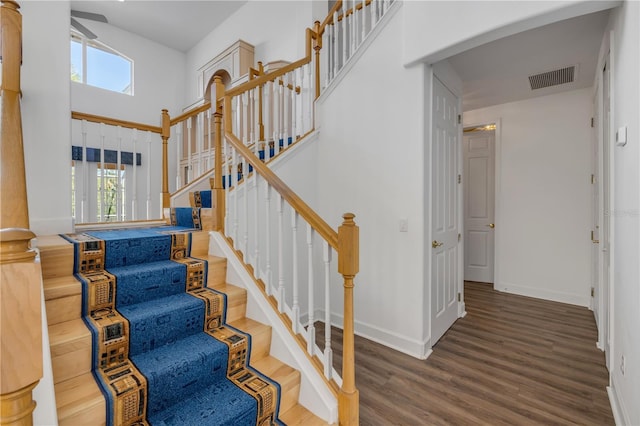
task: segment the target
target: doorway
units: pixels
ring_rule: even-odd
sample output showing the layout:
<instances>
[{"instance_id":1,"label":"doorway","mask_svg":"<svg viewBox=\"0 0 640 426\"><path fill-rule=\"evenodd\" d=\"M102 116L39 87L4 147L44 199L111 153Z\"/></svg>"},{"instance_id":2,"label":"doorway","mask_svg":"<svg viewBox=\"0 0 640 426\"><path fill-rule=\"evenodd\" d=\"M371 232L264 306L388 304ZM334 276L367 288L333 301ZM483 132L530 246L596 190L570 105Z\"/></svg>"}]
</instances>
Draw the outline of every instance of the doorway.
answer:
<instances>
[{"instance_id":1,"label":"doorway","mask_svg":"<svg viewBox=\"0 0 640 426\"><path fill-rule=\"evenodd\" d=\"M463 176L465 182L463 186L464 224L464 280L494 284L495 234L495 123L464 128L463 136Z\"/></svg>"}]
</instances>

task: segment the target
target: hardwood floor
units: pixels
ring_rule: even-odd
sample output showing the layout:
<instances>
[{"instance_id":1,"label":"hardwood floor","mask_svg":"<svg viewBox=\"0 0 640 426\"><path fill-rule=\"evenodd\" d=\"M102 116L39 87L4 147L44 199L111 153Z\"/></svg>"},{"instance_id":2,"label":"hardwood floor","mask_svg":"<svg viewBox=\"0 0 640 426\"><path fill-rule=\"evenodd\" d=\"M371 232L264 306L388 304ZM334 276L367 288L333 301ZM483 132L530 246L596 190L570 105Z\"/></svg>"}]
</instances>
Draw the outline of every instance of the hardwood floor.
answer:
<instances>
[{"instance_id":1,"label":"hardwood floor","mask_svg":"<svg viewBox=\"0 0 640 426\"><path fill-rule=\"evenodd\" d=\"M608 384L608 375L604 362L604 355L595 346L597 334L592 312L584 308L493 291L491 285L467 282L465 286L466 317L458 320L436 345L428 360L419 360L357 336L355 341L356 359L356 380L360 393L360 420L362 425L534 425L613 425L614 421L605 388ZM334 364L339 371L342 350L340 329L335 331L333 340ZM322 324L318 324L318 342L322 341Z\"/></svg>"}]
</instances>

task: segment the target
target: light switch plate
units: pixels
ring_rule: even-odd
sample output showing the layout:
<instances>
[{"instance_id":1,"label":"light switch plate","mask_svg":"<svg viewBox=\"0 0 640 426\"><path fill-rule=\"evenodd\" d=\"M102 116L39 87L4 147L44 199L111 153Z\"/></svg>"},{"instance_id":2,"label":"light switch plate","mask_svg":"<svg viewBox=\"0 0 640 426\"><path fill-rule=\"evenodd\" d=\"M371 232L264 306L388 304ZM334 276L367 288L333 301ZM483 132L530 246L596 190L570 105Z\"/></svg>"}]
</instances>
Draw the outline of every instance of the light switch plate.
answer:
<instances>
[{"instance_id":1,"label":"light switch plate","mask_svg":"<svg viewBox=\"0 0 640 426\"><path fill-rule=\"evenodd\" d=\"M627 126L622 126L617 130L616 135L616 145L621 146L625 146L627 142Z\"/></svg>"}]
</instances>

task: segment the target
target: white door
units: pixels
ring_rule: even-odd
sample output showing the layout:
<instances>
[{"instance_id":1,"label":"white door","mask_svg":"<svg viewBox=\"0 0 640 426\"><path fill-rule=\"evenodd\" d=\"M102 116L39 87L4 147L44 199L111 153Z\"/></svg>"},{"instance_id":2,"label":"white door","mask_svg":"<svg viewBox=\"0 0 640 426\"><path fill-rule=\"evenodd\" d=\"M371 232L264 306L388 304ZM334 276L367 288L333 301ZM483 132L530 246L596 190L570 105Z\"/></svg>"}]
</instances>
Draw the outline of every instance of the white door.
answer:
<instances>
[{"instance_id":1,"label":"white door","mask_svg":"<svg viewBox=\"0 0 640 426\"><path fill-rule=\"evenodd\" d=\"M431 281L431 345L435 344L455 321L458 315L458 244L458 152L458 99L434 76L433 83L433 114L431 163L432 193L431 199L432 210Z\"/></svg>"},{"instance_id":2,"label":"white door","mask_svg":"<svg viewBox=\"0 0 640 426\"><path fill-rule=\"evenodd\" d=\"M495 163L494 159L495 141L495 131L476 131L465 133L463 137L464 187L464 280L490 283L494 283L494 197Z\"/></svg>"},{"instance_id":3,"label":"white door","mask_svg":"<svg viewBox=\"0 0 640 426\"><path fill-rule=\"evenodd\" d=\"M591 193L592 205L592 235L591 233L592 244L591 259L592 257L591 286L591 305L599 332L598 341L598 346L602 347L602 342L600 331L601 325L600 290L599 286L600 276L600 250L599 246L600 224L600 202L599 183L601 179L599 171L600 158L599 147L600 139L598 133L601 128L599 121L600 114L598 103L602 94L601 89L602 85L600 81L597 86L596 94L593 105L592 159Z\"/></svg>"}]
</instances>

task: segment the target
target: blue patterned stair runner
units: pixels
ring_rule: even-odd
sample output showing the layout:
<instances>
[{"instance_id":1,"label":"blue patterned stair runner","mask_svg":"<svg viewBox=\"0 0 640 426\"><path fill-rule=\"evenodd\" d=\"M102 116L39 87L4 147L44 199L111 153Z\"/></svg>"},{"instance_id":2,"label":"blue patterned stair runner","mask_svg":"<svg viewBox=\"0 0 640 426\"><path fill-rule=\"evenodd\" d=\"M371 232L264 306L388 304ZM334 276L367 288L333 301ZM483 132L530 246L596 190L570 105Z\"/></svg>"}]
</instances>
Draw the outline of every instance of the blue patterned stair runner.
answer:
<instances>
[{"instance_id":1,"label":"blue patterned stair runner","mask_svg":"<svg viewBox=\"0 0 640 426\"><path fill-rule=\"evenodd\" d=\"M105 395L107 403L107 425L281 425L278 415L280 386L249 366L251 343L250 336L226 324L226 295L206 287L207 261L190 257L191 233L180 226L145 229L89 232L64 236L75 244L75 274L83 285L83 318L93 334L93 374Z\"/></svg>"}]
</instances>

